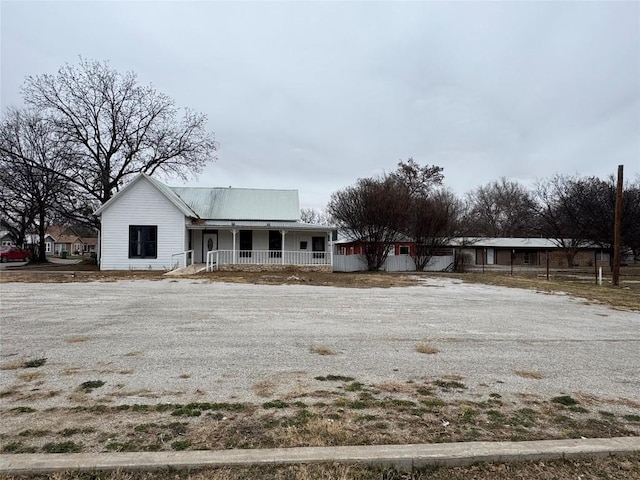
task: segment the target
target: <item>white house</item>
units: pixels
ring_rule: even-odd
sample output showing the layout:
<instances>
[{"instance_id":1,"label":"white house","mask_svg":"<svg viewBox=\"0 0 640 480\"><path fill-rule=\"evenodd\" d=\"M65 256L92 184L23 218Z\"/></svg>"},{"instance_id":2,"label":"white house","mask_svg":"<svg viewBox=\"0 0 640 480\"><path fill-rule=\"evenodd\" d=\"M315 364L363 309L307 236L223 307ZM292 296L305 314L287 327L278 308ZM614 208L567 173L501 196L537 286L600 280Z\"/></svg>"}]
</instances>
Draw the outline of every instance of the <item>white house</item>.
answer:
<instances>
[{"instance_id":1,"label":"white house","mask_svg":"<svg viewBox=\"0 0 640 480\"><path fill-rule=\"evenodd\" d=\"M99 260L101 270L146 269L170 269L192 263L206 263L213 268L233 268L237 265L307 265L331 270L331 243L334 227L299 223L299 203L297 190L171 187L141 173L95 212L101 218L101 232L99 244Z\"/></svg>"}]
</instances>

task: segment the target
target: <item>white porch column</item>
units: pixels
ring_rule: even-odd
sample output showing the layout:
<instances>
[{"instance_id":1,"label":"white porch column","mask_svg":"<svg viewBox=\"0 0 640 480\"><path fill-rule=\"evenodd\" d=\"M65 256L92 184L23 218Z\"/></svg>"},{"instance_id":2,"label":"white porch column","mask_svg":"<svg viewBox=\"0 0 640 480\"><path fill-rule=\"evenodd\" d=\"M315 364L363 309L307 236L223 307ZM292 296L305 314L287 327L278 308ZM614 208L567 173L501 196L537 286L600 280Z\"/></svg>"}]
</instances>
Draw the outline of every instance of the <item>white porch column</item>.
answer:
<instances>
[{"instance_id":1,"label":"white porch column","mask_svg":"<svg viewBox=\"0 0 640 480\"><path fill-rule=\"evenodd\" d=\"M330 264L333 268L333 261L334 249L332 239L332 232L329 232L328 235L328 244L330 251Z\"/></svg>"},{"instance_id":2,"label":"white porch column","mask_svg":"<svg viewBox=\"0 0 640 480\"><path fill-rule=\"evenodd\" d=\"M283 266L285 263L285 238L287 231L285 230L281 230L280 232L282 237L281 246L281 262Z\"/></svg>"},{"instance_id":3,"label":"white porch column","mask_svg":"<svg viewBox=\"0 0 640 480\"><path fill-rule=\"evenodd\" d=\"M236 253L236 235L238 231L237 229L231 229L232 237L232 250L233 264L237 264Z\"/></svg>"}]
</instances>

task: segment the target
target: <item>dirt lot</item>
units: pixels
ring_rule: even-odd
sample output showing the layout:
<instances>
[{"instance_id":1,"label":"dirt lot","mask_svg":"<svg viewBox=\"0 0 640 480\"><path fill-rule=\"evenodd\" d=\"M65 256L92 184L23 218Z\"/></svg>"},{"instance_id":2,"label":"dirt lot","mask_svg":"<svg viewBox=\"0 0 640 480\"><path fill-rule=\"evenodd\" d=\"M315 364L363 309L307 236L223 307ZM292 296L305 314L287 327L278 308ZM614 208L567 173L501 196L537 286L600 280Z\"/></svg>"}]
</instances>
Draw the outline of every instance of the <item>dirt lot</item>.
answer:
<instances>
[{"instance_id":1,"label":"dirt lot","mask_svg":"<svg viewBox=\"0 0 640 480\"><path fill-rule=\"evenodd\" d=\"M0 360L0 437L3 453L29 452L176 450L182 449L489 440L513 440L640 434L638 359L640 323L637 312L616 310L562 294L465 283L452 278L379 274L307 274L293 271L276 274L223 273L177 280L150 273L103 274L77 271L2 274L2 350ZM381 478L355 475L347 478Z\"/></svg>"}]
</instances>

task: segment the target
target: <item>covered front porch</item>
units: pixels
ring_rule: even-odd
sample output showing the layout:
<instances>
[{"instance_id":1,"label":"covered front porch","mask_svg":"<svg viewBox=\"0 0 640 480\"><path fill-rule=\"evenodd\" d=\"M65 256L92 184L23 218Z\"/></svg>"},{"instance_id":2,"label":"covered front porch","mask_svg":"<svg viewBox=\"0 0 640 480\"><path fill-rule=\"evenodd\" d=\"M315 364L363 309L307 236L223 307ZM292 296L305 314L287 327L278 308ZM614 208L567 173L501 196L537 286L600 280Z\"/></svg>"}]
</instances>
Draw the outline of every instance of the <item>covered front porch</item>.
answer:
<instances>
[{"instance_id":1,"label":"covered front porch","mask_svg":"<svg viewBox=\"0 0 640 480\"><path fill-rule=\"evenodd\" d=\"M182 267L195 263L205 265L207 271L226 269L236 269L243 266L263 265L268 266L299 266L316 267L330 270L332 265L333 228L324 226L306 224L299 222L233 222L234 225L208 221L205 225L187 225L184 257L179 260Z\"/></svg>"}]
</instances>

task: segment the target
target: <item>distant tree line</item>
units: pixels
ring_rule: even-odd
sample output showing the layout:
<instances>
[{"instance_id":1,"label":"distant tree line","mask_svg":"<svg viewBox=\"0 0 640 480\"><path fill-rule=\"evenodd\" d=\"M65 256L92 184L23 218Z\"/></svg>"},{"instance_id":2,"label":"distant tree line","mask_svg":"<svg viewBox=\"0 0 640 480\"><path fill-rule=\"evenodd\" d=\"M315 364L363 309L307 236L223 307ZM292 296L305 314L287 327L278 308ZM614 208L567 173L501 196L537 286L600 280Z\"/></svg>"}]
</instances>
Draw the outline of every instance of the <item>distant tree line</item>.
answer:
<instances>
[{"instance_id":1,"label":"distant tree line","mask_svg":"<svg viewBox=\"0 0 640 480\"><path fill-rule=\"evenodd\" d=\"M173 100L150 86L140 85L134 73L120 74L106 63L81 59L78 65L66 65L53 75L46 74L27 78L21 89L25 108L11 108L4 113L0 129L0 228L8 230L19 243L23 243L27 232L37 230L42 246L47 227L56 221L97 228L98 224L93 212L112 197L133 176L142 173L185 178L200 171L218 149L213 134L206 131L206 115L186 109L178 110ZM44 261L44 251L40 248L39 258Z\"/></svg>"},{"instance_id":2,"label":"distant tree line","mask_svg":"<svg viewBox=\"0 0 640 480\"><path fill-rule=\"evenodd\" d=\"M396 171L377 177L360 179L353 185L333 193L326 209L333 222L352 240L363 241L368 270L379 270L386 260L391 245L398 240L410 241L416 245L414 260L418 269L422 270L434 253L455 237L541 237L551 239L565 253L569 267L573 264L573 260L579 249L589 245L597 245L605 249L612 249L616 188L616 179L558 175L540 180L530 189L516 182L502 178L479 187L460 199L443 185L443 169L436 166L421 166L411 158L406 161L399 161ZM632 250L635 256L640 256L640 177L626 183L623 193L622 242L624 247Z\"/></svg>"}]
</instances>

